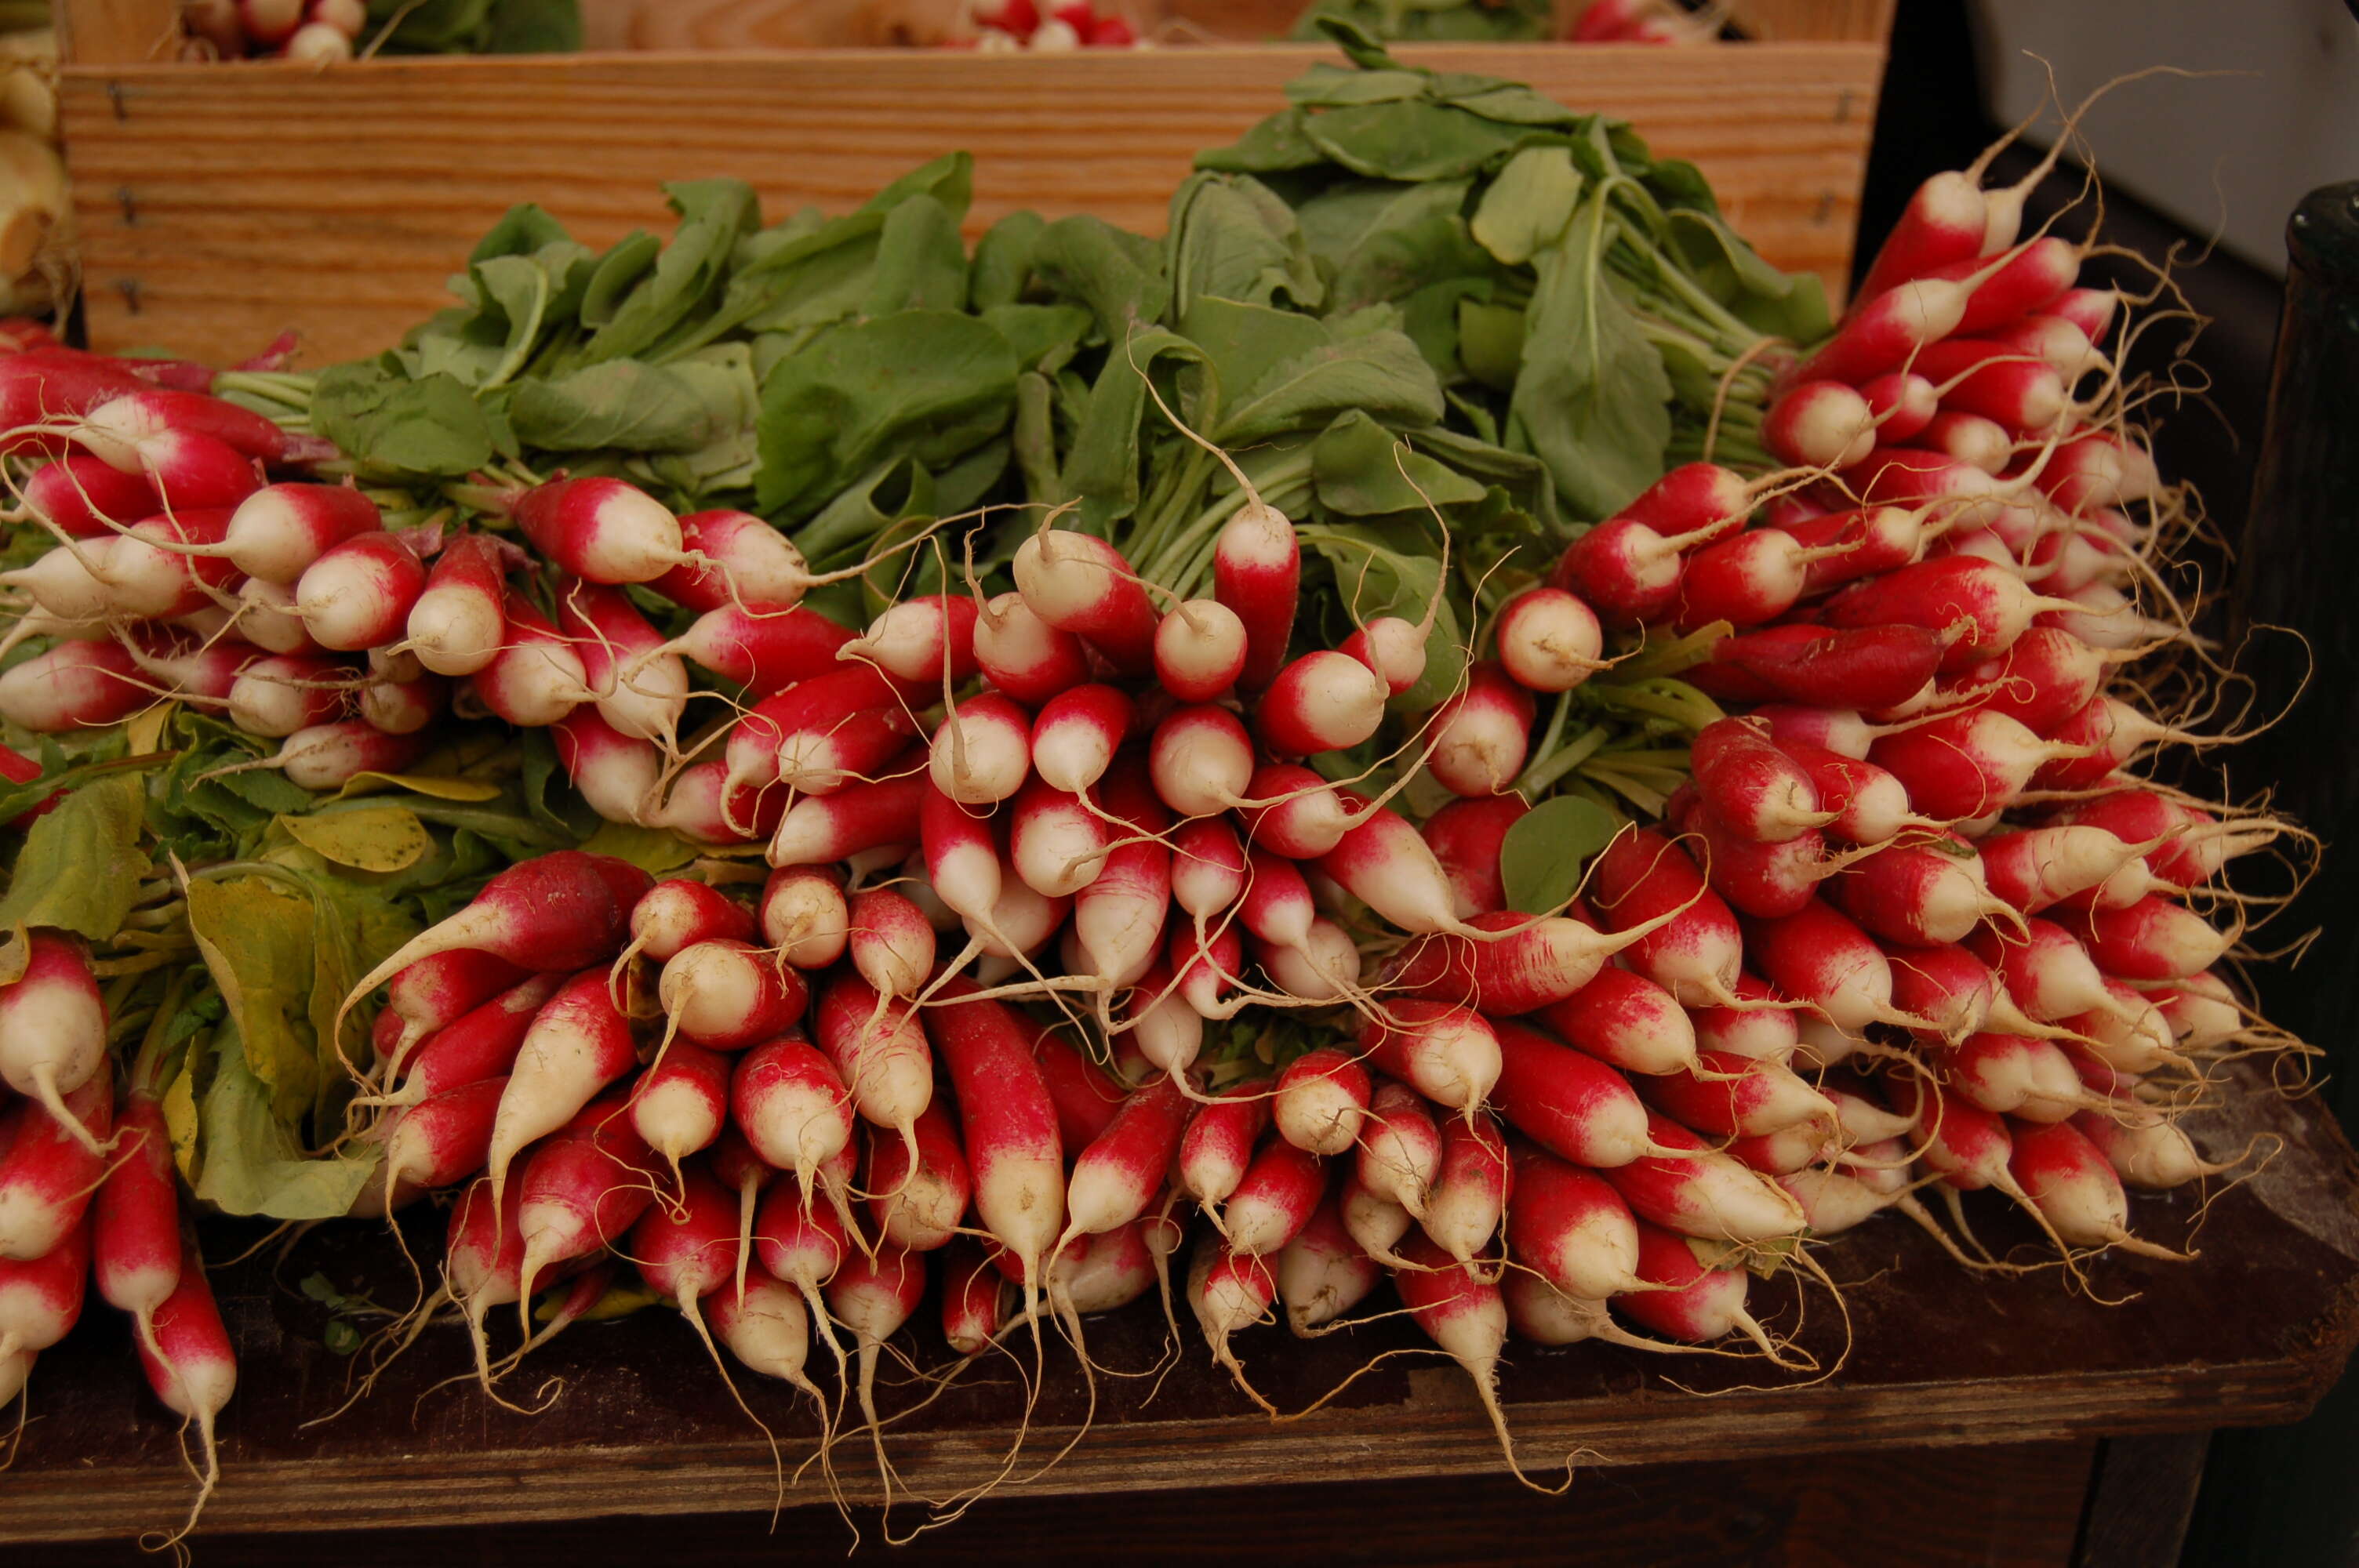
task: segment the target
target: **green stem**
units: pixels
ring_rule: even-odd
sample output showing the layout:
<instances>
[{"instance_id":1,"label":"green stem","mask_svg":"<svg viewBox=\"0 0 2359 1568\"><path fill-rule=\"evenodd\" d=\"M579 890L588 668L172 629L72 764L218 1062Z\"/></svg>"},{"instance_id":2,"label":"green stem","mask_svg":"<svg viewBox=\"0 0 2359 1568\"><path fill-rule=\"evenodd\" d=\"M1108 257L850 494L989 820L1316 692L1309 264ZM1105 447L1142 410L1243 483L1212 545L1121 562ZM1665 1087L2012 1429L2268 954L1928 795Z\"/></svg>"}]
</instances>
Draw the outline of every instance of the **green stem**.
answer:
<instances>
[{"instance_id":1,"label":"green stem","mask_svg":"<svg viewBox=\"0 0 2359 1568\"><path fill-rule=\"evenodd\" d=\"M1528 768L1517 782L1518 791L1535 799L1542 795L1560 780L1589 760L1605 742L1612 732L1606 725L1593 726L1540 762Z\"/></svg>"}]
</instances>

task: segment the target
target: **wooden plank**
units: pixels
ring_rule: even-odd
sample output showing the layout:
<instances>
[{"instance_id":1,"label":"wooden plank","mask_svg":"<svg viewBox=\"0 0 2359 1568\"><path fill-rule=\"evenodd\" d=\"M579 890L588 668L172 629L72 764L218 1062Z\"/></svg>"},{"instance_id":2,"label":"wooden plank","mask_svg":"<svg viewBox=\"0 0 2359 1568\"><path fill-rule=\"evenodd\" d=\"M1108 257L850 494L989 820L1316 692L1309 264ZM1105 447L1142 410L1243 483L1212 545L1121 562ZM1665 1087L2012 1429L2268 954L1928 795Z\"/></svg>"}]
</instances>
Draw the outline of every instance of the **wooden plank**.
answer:
<instances>
[{"instance_id":1,"label":"wooden plank","mask_svg":"<svg viewBox=\"0 0 2359 1568\"><path fill-rule=\"evenodd\" d=\"M1199 148L1227 143L1279 103L1282 84L1327 51L1306 47L1056 57L955 57L916 51L387 60L344 68L77 68L66 73L61 102L84 255L89 331L95 348L158 344L198 358L234 362L290 326L303 334L310 364L376 351L444 303L442 282L483 231L515 201L541 200L592 243L666 222L658 187L665 179L729 174L753 181L774 217L805 201L843 210L916 163L960 146L978 155L974 228L1025 205L1160 232L1166 200ZM1882 56L1870 43L1645 49L1432 48L1407 52L1419 61L1527 80L1566 103L1631 118L1663 154L1693 158L1713 181L1733 221L1777 265L1841 281L1846 272Z\"/></svg>"},{"instance_id":2,"label":"wooden plank","mask_svg":"<svg viewBox=\"0 0 2359 1568\"><path fill-rule=\"evenodd\" d=\"M896 1568L1037 1568L1046 1556L1090 1557L1103 1541L1136 1568L1197 1568L1207 1561L1273 1568L1451 1568L1474 1563L1496 1568L1660 1568L1663 1564L1895 1563L1917 1568L2064 1567L2096 1445L2082 1443L1858 1453L1833 1465L1816 1454L1728 1464L1628 1467L1585 1478L1566 1499L1538 1497L1506 1476L1473 1476L1420 1488L1407 1507L1397 1483L1345 1480L1280 1484L1086 1498L1010 1494L984 1499L954 1527L928 1532L883 1558ZM818 1502L771 1519L766 1512L705 1517L685 1530L674 1519L612 1518L582 1522L207 1536L197 1549L206 1562L254 1568L415 1568L416 1563L661 1563L666 1568L738 1568L799 1552L810 1563L852 1544L852 1529ZM40 1568L122 1568L123 1541L46 1544ZM878 1511L853 1510L862 1542L880 1539ZM1578 1552L1569 1554L1563 1530L1577 1520Z\"/></svg>"},{"instance_id":3,"label":"wooden plank","mask_svg":"<svg viewBox=\"0 0 2359 1568\"><path fill-rule=\"evenodd\" d=\"M2267 1168L2210 1206L2196 1264L2114 1257L2093 1266L2100 1305L2048 1271L2010 1279L1962 1275L1920 1231L1890 1218L1835 1240L1819 1257L1845 1292L1842 1314L1815 1289L1805 1314L1790 1276L1754 1286L1751 1309L1830 1371L1817 1380L1745 1358L1658 1358L1614 1346L1512 1346L1502 1387L1520 1456L1537 1472L1578 1451L1587 1466L1772 1459L1818 1452L2058 1442L2298 1418L2341 1373L2359 1332L2359 1163L2314 1101L2282 1102L2248 1076L2238 1080L2234 1111L2197 1129L2206 1149L2229 1152L2272 1134L2287 1145ZM216 1284L245 1376L223 1425L223 1475L206 1523L220 1531L487 1523L600 1516L768 1510L777 1494L772 1454L734 1407L690 1336L662 1312L571 1330L544 1349L511 1392L560 1387L563 1395L538 1418L504 1411L466 1387L462 1331L436 1327L389 1369L361 1411L313 1426L342 1400L353 1366L324 1348L325 1312L292 1288L316 1270L339 1292L396 1303L412 1299L413 1278L386 1238L370 1227L335 1225L308 1234L284 1261L265 1256L220 1273ZM1303 1420L1276 1424L1255 1412L1190 1333L1166 1380L1110 1375L1152 1367L1165 1348L1165 1326L1152 1301L1089 1323L1095 1405L1067 1350L1056 1346L1030 1422L1028 1454L1071 1453L1024 1488L1028 1494L1109 1494L1258 1483L1275 1476L1344 1476L1370 1480L1496 1474L1497 1439L1456 1368L1395 1357ZM120 1316L95 1311L43 1359L33 1388L37 1415L0 1494L0 1541L125 1536L171 1519L188 1496L173 1422L145 1395ZM1024 1394L1007 1366L984 1362L905 1422L924 1385L898 1377L882 1389L888 1449L905 1485L935 1498L1000 1476ZM1394 1316L1313 1342L1291 1342L1276 1327L1248 1331L1234 1346L1257 1385L1281 1410L1304 1410L1377 1354L1419 1346L1417 1331ZM790 1470L817 1447L818 1420L788 1389L745 1384L747 1403L781 1438ZM2134 1224L2165 1244L2184 1244L2200 1210L2192 1193L2136 1201ZM2033 1227L1985 1194L1973 1223L1993 1247L2038 1246ZM839 1448L836 1471L855 1502L878 1495L864 1442ZM904 1346L921 1368L952 1360L922 1312ZM212 1244L225 1256L259 1232L229 1227ZM425 1216L412 1241L431 1257L439 1228Z\"/></svg>"},{"instance_id":4,"label":"wooden plank","mask_svg":"<svg viewBox=\"0 0 2359 1568\"><path fill-rule=\"evenodd\" d=\"M60 59L77 64L138 64L171 59L179 35L177 0L55 0L52 9L60 31Z\"/></svg>"},{"instance_id":5,"label":"wooden plank","mask_svg":"<svg viewBox=\"0 0 2359 1568\"><path fill-rule=\"evenodd\" d=\"M2179 1562L2203 1477L2210 1436L2207 1433L2109 1438L2099 1446L2073 1568L2135 1568Z\"/></svg>"}]
</instances>

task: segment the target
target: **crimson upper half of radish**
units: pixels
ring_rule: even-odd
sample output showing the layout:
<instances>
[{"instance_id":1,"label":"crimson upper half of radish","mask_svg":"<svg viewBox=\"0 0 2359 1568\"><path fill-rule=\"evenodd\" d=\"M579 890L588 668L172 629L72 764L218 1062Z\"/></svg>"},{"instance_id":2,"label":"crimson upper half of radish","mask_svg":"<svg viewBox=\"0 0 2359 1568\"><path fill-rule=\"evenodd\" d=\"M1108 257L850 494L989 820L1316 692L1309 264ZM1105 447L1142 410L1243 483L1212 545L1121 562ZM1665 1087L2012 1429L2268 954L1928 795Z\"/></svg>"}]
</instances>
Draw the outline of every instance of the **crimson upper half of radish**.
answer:
<instances>
[{"instance_id":1,"label":"crimson upper half of radish","mask_svg":"<svg viewBox=\"0 0 2359 1568\"><path fill-rule=\"evenodd\" d=\"M3 815L20 832L0 1015L0 1387L13 1393L82 1306L84 1271L133 1319L157 1397L210 1434L237 1373L180 1209L448 1226L438 1309L460 1307L485 1387L608 1294L667 1301L714 1353L809 1390L844 1377L871 1422L877 1357L940 1274L944 1332L960 1352L1064 1331L1180 1278L1212 1353L1256 1400L1237 1346L1277 1310L1304 1333L1396 1292L1493 1411L1506 1339L1724 1346L1789 1366L1781 1331L1746 1310L1747 1275L1893 1210L1991 1268L1959 1200L2017 1210L2078 1281L2123 1250L2174 1259L2125 1195L2217 1175L2181 1108L2248 1088L2229 1056L2299 1052L2224 975L2249 935L2228 877L2241 856L2307 846L2297 826L2159 781L2152 760L2205 739L2140 704L2191 644L2169 567L2190 515L2125 410L2114 359L2129 303L2079 280L2085 243L2023 227L2023 193L1962 170L1927 182L1842 316L1744 248L1694 171L1520 89L1430 78L1408 100L1497 150L1452 171L1313 152L1302 122L1355 96L1356 72L1321 67L1271 124L1200 160L1162 241L1021 213L963 246L964 158L925 165L851 216L763 225L750 190L724 180L672 186L679 233L593 254L535 208L509 214L472 257L459 304L378 358L302 375L263 363L213 376L43 344L0 359L0 443L22 503L8 550ZM1583 384L1569 341L1577 318L1629 338L1610 384ZM1421 288L1451 265L1482 277L1443 325ZM513 321L505 291L544 285L544 316Z\"/></svg>"}]
</instances>

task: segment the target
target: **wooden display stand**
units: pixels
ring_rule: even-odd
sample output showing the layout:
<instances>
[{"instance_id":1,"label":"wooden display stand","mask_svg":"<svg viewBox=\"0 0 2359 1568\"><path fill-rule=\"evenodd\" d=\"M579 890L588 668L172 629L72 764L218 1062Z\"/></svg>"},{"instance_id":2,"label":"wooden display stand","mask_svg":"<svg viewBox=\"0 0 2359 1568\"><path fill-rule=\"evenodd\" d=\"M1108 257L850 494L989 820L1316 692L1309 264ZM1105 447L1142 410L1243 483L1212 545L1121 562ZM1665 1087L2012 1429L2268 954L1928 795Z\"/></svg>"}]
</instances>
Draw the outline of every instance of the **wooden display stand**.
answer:
<instances>
[{"instance_id":1,"label":"wooden display stand","mask_svg":"<svg viewBox=\"0 0 2359 1568\"><path fill-rule=\"evenodd\" d=\"M235 362L292 327L310 366L375 351L445 303L444 281L502 211L539 200L590 244L607 244L636 226L667 231L663 181L729 174L754 183L773 220L807 202L842 211L919 162L961 147L976 156L973 231L1010 211L1090 211L1124 226L1161 232L1167 200L1199 149L1224 145L1282 104L1282 84L1333 50L1303 45L997 55L946 50L749 49L694 54L679 45L790 39L797 6L636 0L625 37L668 49L538 57L388 59L324 69L277 62L172 63L175 0L60 0L68 28L60 110L81 234L91 346L106 351L150 345L210 362ZM1412 60L1523 80L1573 107L1628 117L1660 153L1698 162L1737 227L1780 267L1819 272L1838 290L1846 277L1883 61L1890 0L1759 0L1744 13L1766 41L1695 46L1440 46L1403 51ZM1282 31L1293 7L1212 0L1199 27L1215 36L1259 38Z\"/></svg>"}]
</instances>

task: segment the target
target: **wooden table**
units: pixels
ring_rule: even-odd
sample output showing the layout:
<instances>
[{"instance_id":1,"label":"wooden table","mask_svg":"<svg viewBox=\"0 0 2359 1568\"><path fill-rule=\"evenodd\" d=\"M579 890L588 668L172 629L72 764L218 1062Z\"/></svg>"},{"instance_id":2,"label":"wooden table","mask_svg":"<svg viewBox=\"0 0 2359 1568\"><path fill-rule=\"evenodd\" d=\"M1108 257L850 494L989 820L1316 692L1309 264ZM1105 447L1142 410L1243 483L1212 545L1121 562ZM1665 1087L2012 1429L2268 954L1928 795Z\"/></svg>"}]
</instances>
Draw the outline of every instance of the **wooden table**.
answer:
<instances>
[{"instance_id":1,"label":"wooden table","mask_svg":"<svg viewBox=\"0 0 2359 1568\"><path fill-rule=\"evenodd\" d=\"M1071 1352L1056 1347L1017 1474L1032 1477L929 1541L963 1562L994 1556L1010 1529L1094 1519L1106 1530L1273 1519L1276 1494L1191 1490L1348 1479L1350 1487L1305 1487L1311 1512L1377 1530L1377 1558L1422 1562L1415 1539L1467 1546L1465 1530L1523 1536L1616 1513L1684 1521L1657 1542L1666 1559L1751 1560L1747 1530L1833 1530L1823 1550L1846 1558L1870 1539L1950 1542L1962 1559L2060 1561L2075 1538L2177 1508L2166 1480L2122 1488L2123 1519L2081 1517L2104 1435L2184 1433L2298 1419L2338 1377L2359 1333L2359 1160L2319 1109L2253 1091L2199 1136L2215 1152L2266 1132L2284 1150L2202 1215L2194 1264L2107 1259L2092 1276L2107 1306L2067 1292L2054 1271L2010 1280L1966 1276L1905 1221L1888 1216L1819 1254L1844 1292L1848 1327L1823 1290L1756 1283L1754 1307L1836 1372L1814 1383L1750 1360L1656 1357L1608 1346L1513 1347L1504 1383L1521 1458L1540 1477L1578 1448L1585 1468L1568 1503L1538 1503L1500 1480L1495 1436L1456 1368L1420 1357L1393 1357L1307 1419L1273 1425L1213 1370L1190 1325L1180 1360L1160 1381L1128 1375L1156 1363L1166 1332L1151 1301L1089 1325L1089 1349L1103 1368L1093 1430L1054 1467L1035 1475L1082 1426L1088 1403ZM466 1365L460 1331L430 1331L355 1412L307 1428L341 1400L350 1363L323 1347L324 1311L293 1287L314 1271L391 1303L408 1300L406 1279L382 1232L343 1224L305 1236L276 1268L261 1258L225 1271L219 1289L241 1355L242 1386L223 1425L224 1475L204 1519L207 1533L469 1526L620 1515L744 1514L682 1530L658 1519L532 1534L534 1554L588 1563L628 1538L684 1562L731 1561L724 1541L754 1547L777 1494L770 1451L734 1406L688 1332L662 1310L567 1331L507 1387L515 1398L560 1379L562 1396L537 1418L501 1411L464 1382L428 1391ZM127 1538L177 1519L190 1494L170 1421L141 1390L124 1327L102 1310L36 1370L32 1424L0 1488L0 1542ZM1008 1361L956 1386L886 1444L905 1484L937 1498L999 1475L1021 1397ZM1419 1343L1398 1319L1304 1345L1266 1327L1238 1340L1248 1371L1281 1409L1301 1410L1379 1351ZM789 1472L817 1446L817 1417L781 1387L746 1387L750 1406L779 1433ZM812 1477L789 1493L788 1534L821 1551L849 1540ZM337 1562L475 1560L461 1533L427 1530L381 1560L336 1546ZM2141 1232L2178 1244L2198 1215L2191 1194L2137 1199ZM838 1448L838 1476L856 1503L879 1498L865 1438ZM2032 1237L2009 1216L1978 1206L1976 1227L1995 1247ZM920 1367L951 1359L931 1330L908 1336ZM315 1561L293 1540L235 1561ZM888 1419L920 1391L906 1380L881 1398ZM1318 1555L1316 1543L1284 1535L1260 1546ZM897 1531L923 1517L904 1500L893 1512ZM2148 1451L2117 1445L2133 1470ZM874 1541L874 1508L853 1510Z\"/></svg>"}]
</instances>

